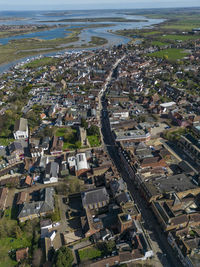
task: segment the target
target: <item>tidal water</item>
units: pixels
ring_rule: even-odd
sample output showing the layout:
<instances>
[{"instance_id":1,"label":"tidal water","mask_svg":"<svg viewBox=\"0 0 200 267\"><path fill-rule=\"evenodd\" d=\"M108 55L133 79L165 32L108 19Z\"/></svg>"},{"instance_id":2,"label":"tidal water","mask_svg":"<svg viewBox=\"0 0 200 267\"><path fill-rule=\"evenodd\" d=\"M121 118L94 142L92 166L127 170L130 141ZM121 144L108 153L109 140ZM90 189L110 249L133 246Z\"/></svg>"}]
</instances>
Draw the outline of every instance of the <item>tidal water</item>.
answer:
<instances>
[{"instance_id":1,"label":"tidal water","mask_svg":"<svg viewBox=\"0 0 200 267\"><path fill-rule=\"evenodd\" d=\"M164 21L161 19L148 19L142 16L130 15L126 14L132 10L85 10L83 11L54 11L56 12L48 11L19 11L15 12L7 11L0 11L0 25L19 25L36 24L40 25L42 24L59 26L63 24L64 27L60 27L38 32L18 35L6 38L0 38L0 45L6 45L10 40L29 38L37 38L45 40L51 40L57 38L62 38L67 36L71 33L70 29L82 26L86 27L79 36L79 41L61 46L60 49L67 51L67 46L73 45L74 47L88 44L92 36L96 36L108 39L108 42L104 47L110 47L114 45L127 44L130 40L128 37L120 36L113 33L118 30L129 29L135 29L150 28L154 25ZM98 22L60 22L60 20L65 19L73 19L96 18L107 18L116 17L128 19L141 20L148 20L144 22L112 22L108 21ZM23 60L13 62L2 66L0 66L0 72L4 71L18 62ZM92 25L94 24L110 24L115 25L106 27L102 25L102 27L91 28L87 28L88 25ZM45 22L47 21L54 21L52 22Z\"/></svg>"}]
</instances>

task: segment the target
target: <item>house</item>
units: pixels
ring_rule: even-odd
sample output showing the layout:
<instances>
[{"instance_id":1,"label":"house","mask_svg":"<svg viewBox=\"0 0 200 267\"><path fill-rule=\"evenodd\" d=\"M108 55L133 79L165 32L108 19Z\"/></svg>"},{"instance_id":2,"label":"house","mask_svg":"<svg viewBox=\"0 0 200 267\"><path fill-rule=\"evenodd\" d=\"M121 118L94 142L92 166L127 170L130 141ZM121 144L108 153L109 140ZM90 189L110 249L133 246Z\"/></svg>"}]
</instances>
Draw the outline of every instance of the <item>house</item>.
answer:
<instances>
[{"instance_id":1,"label":"house","mask_svg":"<svg viewBox=\"0 0 200 267\"><path fill-rule=\"evenodd\" d=\"M6 202L8 194L8 188L4 187L5 188L0 188L0 211L5 209Z\"/></svg>"},{"instance_id":2,"label":"house","mask_svg":"<svg viewBox=\"0 0 200 267\"><path fill-rule=\"evenodd\" d=\"M45 176L43 180L44 185L45 184L54 183L58 182L59 165L57 162L56 162L50 162L46 165Z\"/></svg>"},{"instance_id":3,"label":"house","mask_svg":"<svg viewBox=\"0 0 200 267\"><path fill-rule=\"evenodd\" d=\"M28 258L28 254L29 248L28 247L26 248L22 248L17 250L16 253L16 261L19 262L22 260L27 259Z\"/></svg>"},{"instance_id":4,"label":"house","mask_svg":"<svg viewBox=\"0 0 200 267\"><path fill-rule=\"evenodd\" d=\"M25 201L26 203L27 197L27 192L23 191L21 192L19 192L17 196L17 199L16 204L18 205L22 205Z\"/></svg>"},{"instance_id":5,"label":"house","mask_svg":"<svg viewBox=\"0 0 200 267\"><path fill-rule=\"evenodd\" d=\"M122 178L120 179L117 180L117 179L111 181L110 183L110 187L112 194L114 197L118 195L127 189L127 188L126 184Z\"/></svg>"},{"instance_id":6,"label":"house","mask_svg":"<svg viewBox=\"0 0 200 267\"><path fill-rule=\"evenodd\" d=\"M41 142L40 146L44 151L48 151L49 147L50 138L47 136L43 138Z\"/></svg>"},{"instance_id":7,"label":"house","mask_svg":"<svg viewBox=\"0 0 200 267\"><path fill-rule=\"evenodd\" d=\"M18 218L20 222L25 222L26 220L30 220L36 218L47 215L48 214L53 212L54 210L54 189L53 187L50 187L40 190L39 194L40 196L40 200L38 201L34 201L30 203L23 203L23 205L21 205L19 209L19 213Z\"/></svg>"},{"instance_id":8,"label":"house","mask_svg":"<svg viewBox=\"0 0 200 267\"><path fill-rule=\"evenodd\" d=\"M31 177L28 175L25 180L25 185L28 186L32 186L33 181L32 177Z\"/></svg>"},{"instance_id":9,"label":"house","mask_svg":"<svg viewBox=\"0 0 200 267\"><path fill-rule=\"evenodd\" d=\"M51 219L44 219L46 220L41 220L40 223L40 228L43 229L49 229L47 230L52 229L53 225L52 227L52 223Z\"/></svg>"},{"instance_id":10,"label":"house","mask_svg":"<svg viewBox=\"0 0 200 267\"><path fill-rule=\"evenodd\" d=\"M16 158L16 161L20 160L23 156L24 154L24 150L21 143L20 142L16 142L16 141L12 143L8 146L8 148L10 155Z\"/></svg>"},{"instance_id":11,"label":"house","mask_svg":"<svg viewBox=\"0 0 200 267\"><path fill-rule=\"evenodd\" d=\"M27 119L23 118L20 118L20 119L16 121L14 128L14 130L13 134L15 139L24 139L28 138L28 123Z\"/></svg>"},{"instance_id":12,"label":"house","mask_svg":"<svg viewBox=\"0 0 200 267\"><path fill-rule=\"evenodd\" d=\"M30 147L30 151L32 158L36 157L40 157L44 155L44 149L38 144L40 144L40 140L38 139L31 139L29 149Z\"/></svg>"}]
</instances>

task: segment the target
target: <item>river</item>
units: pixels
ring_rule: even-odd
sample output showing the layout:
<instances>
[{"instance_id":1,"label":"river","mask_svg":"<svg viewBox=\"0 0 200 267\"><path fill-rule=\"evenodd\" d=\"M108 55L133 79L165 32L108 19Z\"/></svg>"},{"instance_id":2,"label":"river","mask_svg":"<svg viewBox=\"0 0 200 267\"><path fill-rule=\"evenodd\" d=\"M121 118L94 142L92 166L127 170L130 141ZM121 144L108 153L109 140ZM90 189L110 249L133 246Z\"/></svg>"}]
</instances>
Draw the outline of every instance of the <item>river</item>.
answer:
<instances>
[{"instance_id":1,"label":"river","mask_svg":"<svg viewBox=\"0 0 200 267\"><path fill-rule=\"evenodd\" d=\"M80 33L79 37L79 41L73 43L69 43L60 47L63 52L76 50L78 49L67 49L68 46L73 45L74 47L78 47L82 45L87 45L90 40L92 36L96 36L104 38L108 40L108 43L103 47L110 47L114 45L127 44L130 40L129 38L111 33L110 31L114 32L118 30L129 29L135 29L150 28L154 25L165 21L161 19L148 19L142 16L130 15L124 14L128 11L110 10L97 10L93 11L91 10L86 11L68 11L58 12L54 13L46 11L47 12L42 11L4 12L0 12L0 25L20 25L35 24L56 25L63 24L68 26L57 28L31 33L23 34L6 38L0 38L0 43L3 45L7 44L10 41L15 39L34 38L38 38L46 40L49 40L57 38L62 38L70 34L70 29L82 26L87 27L88 25L99 24L111 24L114 26L91 28L86 28ZM135 22L112 22L108 21L98 22L83 22L85 23L78 22L78 19L91 18L110 18L113 17L117 17L132 20L145 20L147 21ZM0 66L0 73L4 72L14 65L27 59L33 57L28 57L6 64ZM64 19L77 19L77 22L59 22ZM45 53L45 55L54 55L57 53ZM84 48L79 48L78 50L87 50Z\"/></svg>"}]
</instances>

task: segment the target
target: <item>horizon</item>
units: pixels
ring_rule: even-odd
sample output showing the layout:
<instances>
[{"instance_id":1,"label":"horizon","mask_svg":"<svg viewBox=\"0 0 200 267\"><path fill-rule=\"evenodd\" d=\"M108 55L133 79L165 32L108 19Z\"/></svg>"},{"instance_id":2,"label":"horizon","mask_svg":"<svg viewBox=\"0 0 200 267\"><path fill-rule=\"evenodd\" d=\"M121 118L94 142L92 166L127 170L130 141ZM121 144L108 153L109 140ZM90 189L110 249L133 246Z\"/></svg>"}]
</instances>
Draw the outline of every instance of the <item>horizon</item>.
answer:
<instances>
[{"instance_id":1,"label":"horizon","mask_svg":"<svg viewBox=\"0 0 200 267\"><path fill-rule=\"evenodd\" d=\"M93 8L89 9L91 8L69 9L55 9L57 10L49 9L19 9L21 10L15 9L6 9L0 10L0 12L18 12L33 11L37 11L56 12L76 11L94 11L103 10L107 11L120 10L124 11L125 10L145 10L151 10L170 9L183 9L188 8L188 9L192 8L196 8L200 9L200 5L198 6L185 6L167 7L149 7L143 8L139 7L131 8Z\"/></svg>"},{"instance_id":2,"label":"horizon","mask_svg":"<svg viewBox=\"0 0 200 267\"><path fill-rule=\"evenodd\" d=\"M10 0L8 5L7 0L0 0L0 5L1 11L65 11L69 10L72 11L95 10L115 10L124 9L122 10L131 9L150 9L183 8L200 8L200 0L191 0L188 4L188 0L178 0L175 2L172 0L141 0L142 1L136 0L125 0L126 2L121 3L120 0L96 0L95 3L91 0L74 0L75 3L71 2L68 4L66 4L65 0L58 0L56 5L54 0L39 0L31 1L27 4L26 0L19 0L17 5L14 0Z\"/></svg>"}]
</instances>

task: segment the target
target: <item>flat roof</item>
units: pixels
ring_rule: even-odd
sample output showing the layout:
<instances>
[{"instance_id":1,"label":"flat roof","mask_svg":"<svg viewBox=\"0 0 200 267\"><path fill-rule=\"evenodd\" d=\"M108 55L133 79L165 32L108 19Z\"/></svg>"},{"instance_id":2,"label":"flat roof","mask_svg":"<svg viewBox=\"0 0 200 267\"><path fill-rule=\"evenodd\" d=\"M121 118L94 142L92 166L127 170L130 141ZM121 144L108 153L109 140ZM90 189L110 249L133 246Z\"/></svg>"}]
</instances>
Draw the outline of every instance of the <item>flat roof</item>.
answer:
<instances>
[{"instance_id":1,"label":"flat roof","mask_svg":"<svg viewBox=\"0 0 200 267\"><path fill-rule=\"evenodd\" d=\"M168 102L160 104L161 107L165 108L170 107L176 104L175 102Z\"/></svg>"}]
</instances>

